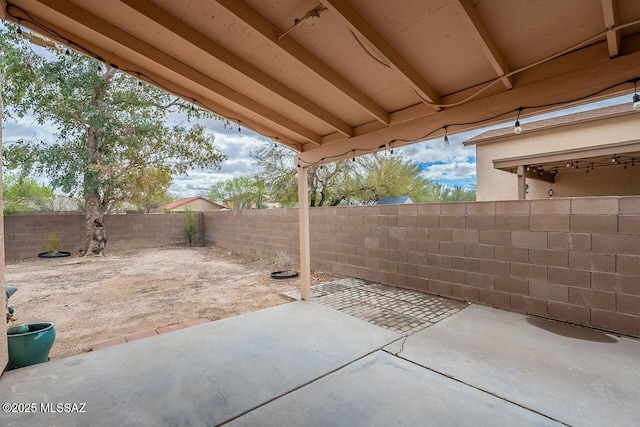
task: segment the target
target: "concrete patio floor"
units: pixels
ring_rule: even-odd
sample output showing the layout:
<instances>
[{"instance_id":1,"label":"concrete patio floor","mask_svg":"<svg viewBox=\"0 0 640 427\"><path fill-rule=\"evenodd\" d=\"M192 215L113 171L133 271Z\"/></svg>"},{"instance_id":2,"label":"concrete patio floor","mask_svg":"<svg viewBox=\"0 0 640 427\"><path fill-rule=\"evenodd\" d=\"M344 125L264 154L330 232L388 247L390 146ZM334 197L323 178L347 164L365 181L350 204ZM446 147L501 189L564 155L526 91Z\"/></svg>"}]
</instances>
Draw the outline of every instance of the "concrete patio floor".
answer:
<instances>
[{"instance_id":1,"label":"concrete patio floor","mask_svg":"<svg viewBox=\"0 0 640 427\"><path fill-rule=\"evenodd\" d=\"M185 426L242 425L336 426L441 425L636 425L640 415L640 341L608 335L600 332L473 305L426 329L406 337L313 302L293 302L257 312L200 325L93 352L4 373L0 381L0 401L4 403L36 403L38 413L0 413L0 426L103 425ZM84 403L84 413L41 413L41 403Z\"/></svg>"}]
</instances>

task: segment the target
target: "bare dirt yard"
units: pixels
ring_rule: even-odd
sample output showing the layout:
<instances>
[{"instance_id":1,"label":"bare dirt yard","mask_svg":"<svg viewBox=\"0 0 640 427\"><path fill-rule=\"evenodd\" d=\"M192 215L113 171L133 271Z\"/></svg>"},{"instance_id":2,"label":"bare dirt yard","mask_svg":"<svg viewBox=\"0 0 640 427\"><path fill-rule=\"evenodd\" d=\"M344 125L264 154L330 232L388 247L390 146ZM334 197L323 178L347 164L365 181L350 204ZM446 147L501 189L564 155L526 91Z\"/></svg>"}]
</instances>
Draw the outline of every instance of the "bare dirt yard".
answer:
<instances>
[{"instance_id":1,"label":"bare dirt yard","mask_svg":"<svg viewBox=\"0 0 640 427\"><path fill-rule=\"evenodd\" d=\"M49 357L55 359L90 351L93 345L111 339L199 318L215 320L289 302L281 293L299 287L299 279L275 280L270 278L270 272L276 270L274 261L239 254L216 248L168 248L106 253L104 257L36 259L22 261L6 265L6 284L20 288L9 300L19 322L51 321L55 323L57 337ZM322 272L312 272L312 285L334 280L340 276Z\"/></svg>"}]
</instances>

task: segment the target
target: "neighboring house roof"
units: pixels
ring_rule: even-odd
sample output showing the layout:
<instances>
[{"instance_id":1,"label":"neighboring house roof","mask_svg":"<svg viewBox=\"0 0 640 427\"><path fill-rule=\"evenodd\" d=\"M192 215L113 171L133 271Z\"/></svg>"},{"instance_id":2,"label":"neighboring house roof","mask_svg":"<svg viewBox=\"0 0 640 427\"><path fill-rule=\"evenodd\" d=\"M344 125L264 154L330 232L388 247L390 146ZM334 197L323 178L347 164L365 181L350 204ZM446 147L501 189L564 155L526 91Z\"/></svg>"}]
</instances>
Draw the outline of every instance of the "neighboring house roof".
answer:
<instances>
[{"instance_id":1,"label":"neighboring house roof","mask_svg":"<svg viewBox=\"0 0 640 427\"><path fill-rule=\"evenodd\" d=\"M204 201L209 203L219 209L225 209L226 207L211 201L200 196L191 196L193 197L182 198L171 202L166 204L159 207L160 210L170 211L185 206L194 201L201 199Z\"/></svg>"},{"instance_id":2,"label":"neighboring house roof","mask_svg":"<svg viewBox=\"0 0 640 427\"><path fill-rule=\"evenodd\" d=\"M384 205L407 204L412 204L413 200L407 195L403 196L398 196L386 197L379 200L376 204L379 205Z\"/></svg>"},{"instance_id":3,"label":"neighboring house roof","mask_svg":"<svg viewBox=\"0 0 640 427\"><path fill-rule=\"evenodd\" d=\"M191 197L183 198L175 200L164 205L160 206L160 208L166 210L170 210L178 207L198 199L202 197L199 196L193 196Z\"/></svg>"},{"instance_id":4,"label":"neighboring house roof","mask_svg":"<svg viewBox=\"0 0 640 427\"><path fill-rule=\"evenodd\" d=\"M524 123L522 125L523 131L530 132L539 131L557 127L571 125L583 122L605 119L611 117L637 113L631 108L627 102L623 104L617 105L591 110L560 116L542 120ZM464 142L465 147L505 137L514 136L513 125L501 128L490 130L480 134Z\"/></svg>"}]
</instances>

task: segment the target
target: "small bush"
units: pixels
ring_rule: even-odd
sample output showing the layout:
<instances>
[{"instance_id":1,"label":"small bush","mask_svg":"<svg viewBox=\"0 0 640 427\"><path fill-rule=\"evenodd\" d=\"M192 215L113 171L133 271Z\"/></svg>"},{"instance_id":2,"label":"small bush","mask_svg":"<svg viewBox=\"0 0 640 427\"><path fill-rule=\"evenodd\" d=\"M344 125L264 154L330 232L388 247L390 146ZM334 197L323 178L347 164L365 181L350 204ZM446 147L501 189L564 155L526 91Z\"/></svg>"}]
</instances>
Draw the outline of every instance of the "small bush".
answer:
<instances>
[{"instance_id":1,"label":"small bush","mask_svg":"<svg viewBox=\"0 0 640 427\"><path fill-rule=\"evenodd\" d=\"M194 236L198 233L199 229L198 213L187 208L184 212L183 229L184 237L188 240L190 248L192 245L193 236Z\"/></svg>"},{"instance_id":2,"label":"small bush","mask_svg":"<svg viewBox=\"0 0 640 427\"><path fill-rule=\"evenodd\" d=\"M285 251L280 251L276 253L276 260L275 258L277 270L282 271L286 271L291 269L292 265L292 260L290 255Z\"/></svg>"},{"instance_id":3,"label":"small bush","mask_svg":"<svg viewBox=\"0 0 640 427\"><path fill-rule=\"evenodd\" d=\"M45 246L44 248L46 252L56 252L59 250L60 246L60 236L55 233L51 233L47 235L46 240Z\"/></svg>"}]
</instances>

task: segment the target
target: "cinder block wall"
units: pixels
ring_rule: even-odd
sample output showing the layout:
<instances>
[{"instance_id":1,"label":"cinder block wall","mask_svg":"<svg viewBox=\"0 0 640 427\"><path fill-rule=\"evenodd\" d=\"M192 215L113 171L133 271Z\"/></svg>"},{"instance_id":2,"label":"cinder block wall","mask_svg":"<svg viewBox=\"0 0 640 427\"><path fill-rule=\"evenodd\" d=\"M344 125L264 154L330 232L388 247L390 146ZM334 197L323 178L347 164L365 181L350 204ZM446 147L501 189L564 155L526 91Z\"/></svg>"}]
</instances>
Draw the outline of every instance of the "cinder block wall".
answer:
<instances>
[{"instance_id":1,"label":"cinder block wall","mask_svg":"<svg viewBox=\"0 0 640 427\"><path fill-rule=\"evenodd\" d=\"M4 217L4 228L5 260L14 260L31 258L44 251L46 236L51 233L56 233L60 236L61 244L60 250L76 253L84 246L85 234L84 215L16 215ZM188 244L183 235L183 214L163 214L155 215L133 214L124 215L105 215L105 223L108 239L107 248L113 250L120 250L149 248L167 246L183 246ZM203 244L203 222L201 218L200 223L200 232L194 236L193 246L199 246Z\"/></svg>"},{"instance_id":2,"label":"cinder block wall","mask_svg":"<svg viewBox=\"0 0 640 427\"><path fill-rule=\"evenodd\" d=\"M314 208L310 213L312 268L324 270L519 312L533 314L640 337L640 197L591 198L357 207ZM264 257L274 257L277 251L286 250L297 259L298 251L297 209L232 211L205 213L205 243Z\"/></svg>"}]
</instances>

